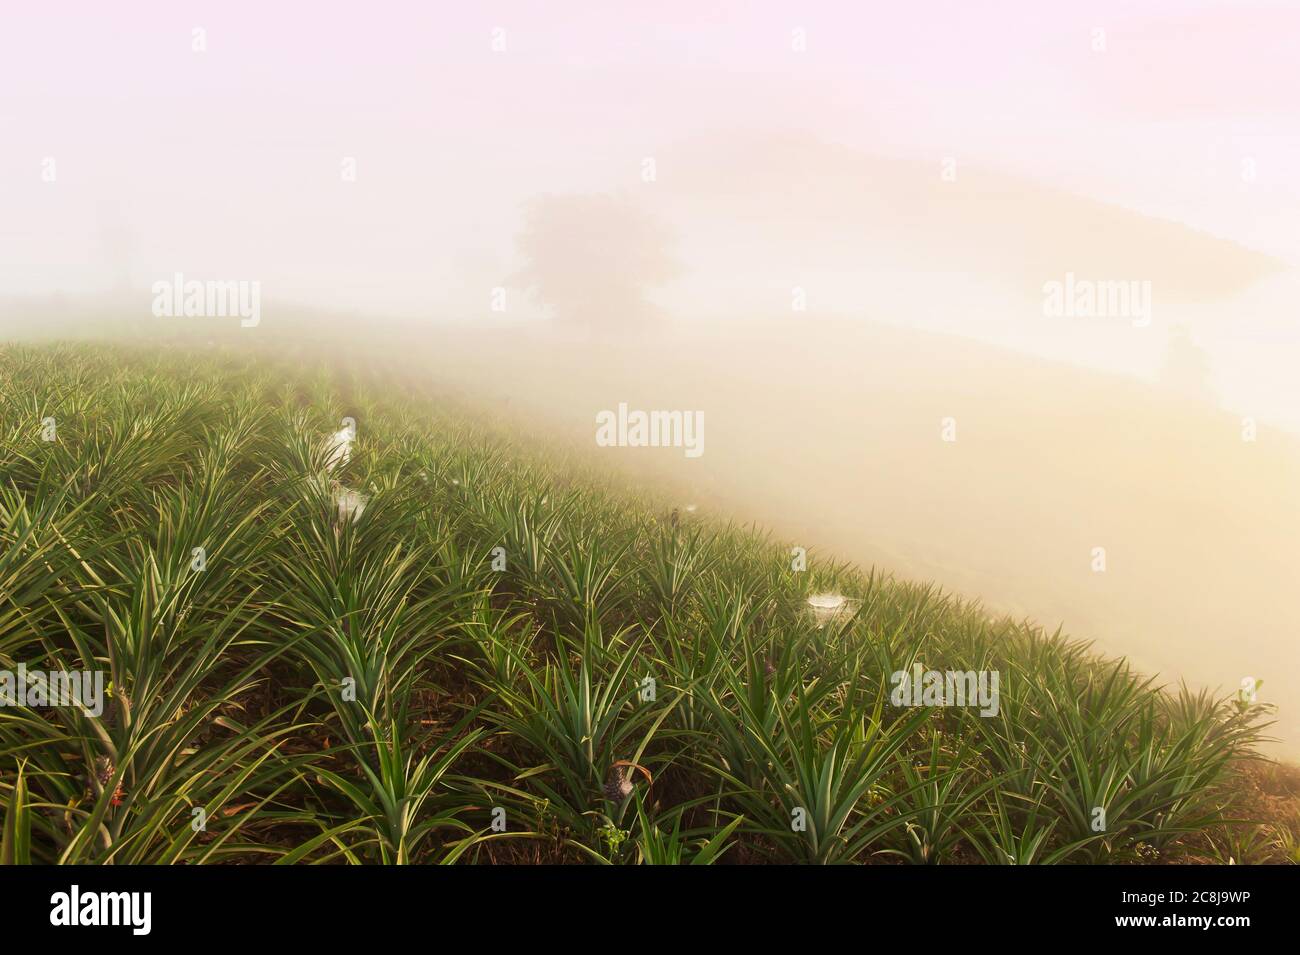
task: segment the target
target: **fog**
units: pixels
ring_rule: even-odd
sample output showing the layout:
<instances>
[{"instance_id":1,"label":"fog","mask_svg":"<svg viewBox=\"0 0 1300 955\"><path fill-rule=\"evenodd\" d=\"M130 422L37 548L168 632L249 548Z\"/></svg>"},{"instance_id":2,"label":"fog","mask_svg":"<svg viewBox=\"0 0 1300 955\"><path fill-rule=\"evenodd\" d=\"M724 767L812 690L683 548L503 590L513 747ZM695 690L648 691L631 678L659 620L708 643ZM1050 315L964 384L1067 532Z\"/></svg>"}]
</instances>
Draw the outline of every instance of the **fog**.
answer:
<instances>
[{"instance_id":1,"label":"fog","mask_svg":"<svg viewBox=\"0 0 1300 955\"><path fill-rule=\"evenodd\" d=\"M755 522L810 550L926 581L1083 638L1165 679L1235 690L1244 676L1264 680L1261 699L1279 705L1284 752L1300 754L1300 609L1290 597L1300 562L1300 185L1300 103L1284 38L1300 29L1300 14L1283 4L1187 2L1097 3L1080 14L1029 3L880 5L751 3L665 4L617 11L604 4L494 4L476 11L415 5L317 7L302 15L247 5L141 4L122 14L92 5L14 11L0 48L0 340L65 337L274 349L327 348L453 392L642 479L672 485L707 513ZM699 414L703 450L597 446L596 415L620 407ZM258 315L158 307L158 288L183 281L241 283L258 293Z\"/></svg>"}]
</instances>

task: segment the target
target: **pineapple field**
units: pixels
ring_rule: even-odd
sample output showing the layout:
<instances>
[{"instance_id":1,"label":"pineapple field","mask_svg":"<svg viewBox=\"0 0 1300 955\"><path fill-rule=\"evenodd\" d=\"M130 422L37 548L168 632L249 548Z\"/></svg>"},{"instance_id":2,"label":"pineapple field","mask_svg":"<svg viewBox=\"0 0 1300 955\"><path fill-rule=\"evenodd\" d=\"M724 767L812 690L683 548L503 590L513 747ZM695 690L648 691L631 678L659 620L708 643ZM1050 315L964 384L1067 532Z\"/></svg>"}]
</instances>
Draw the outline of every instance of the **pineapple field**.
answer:
<instances>
[{"instance_id":1,"label":"pineapple field","mask_svg":"<svg viewBox=\"0 0 1300 955\"><path fill-rule=\"evenodd\" d=\"M598 452L549 442L507 418L360 366L233 350L56 344L0 346L0 785L4 863L89 864L670 864L833 863L882 864L1275 863L1299 860L1296 772L1259 755L1272 711L1247 697L1165 684L1060 633L990 613L935 588L791 547L661 487L645 487L604 469ZM950 705L953 686L967 691L976 705Z\"/></svg>"}]
</instances>

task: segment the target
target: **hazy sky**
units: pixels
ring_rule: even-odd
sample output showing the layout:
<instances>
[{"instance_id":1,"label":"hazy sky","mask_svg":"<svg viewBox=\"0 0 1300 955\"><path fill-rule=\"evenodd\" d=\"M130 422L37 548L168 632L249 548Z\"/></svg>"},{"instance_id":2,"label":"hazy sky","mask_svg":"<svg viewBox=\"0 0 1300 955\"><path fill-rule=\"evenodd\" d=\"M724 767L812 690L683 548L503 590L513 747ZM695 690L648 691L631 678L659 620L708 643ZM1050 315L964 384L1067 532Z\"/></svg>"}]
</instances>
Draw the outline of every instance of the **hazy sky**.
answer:
<instances>
[{"instance_id":1,"label":"hazy sky","mask_svg":"<svg viewBox=\"0 0 1300 955\"><path fill-rule=\"evenodd\" d=\"M62 295L104 303L106 334L150 323L151 284L173 277L261 282L262 320L248 335L274 334L292 302L355 313L350 333L365 336L383 314L414 324L468 322L478 331L403 328L402 356L429 371L452 355L483 397L512 398L586 430L594 410L634 397L708 411L712 446L703 473L739 516L970 592L1109 641L1161 671L1220 686L1259 671L1284 700L1287 739L1300 739L1294 612L1276 606L1296 567L1297 446L1264 428L1259 443L1241 441L1239 419L1200 407L1165 408L1155 382L1181 329L1200 351L1221 408L1300 432L1300 3L1279 2L817 2L171 3L9 3L0 26L0 299ZM683 273L654 298L676 325L636 346L587 351L533 329L495 336L486 326L541 317L522 289L510 288L505 315L490 312L491 292L521 266L515 245L525 201L547 194L613 193L660 219L676 234ZM1088 281L1150 282L1151 322L1047 315L1044 287L1071 272ZM1117 555L1103 589L1081 555L1101 540ZM935 436L941 414L962 419L961 458Z\"/></svg>"},{"instance_id":2,"label":"hazy sky","mask_svg":"<svg viewBox=\"0 0 1300 955\"><path fill-rule=\"evenodd\" d=\"M198 278L258 280L265 298L439 319L471 317L513 267L521 202L542 192L625 191L674 220L689 255L683 280L661 293L677 316L734 311L773 268L709 258L748 228L734 208L710 218L680 197L695 143L752 143L729 154L737 173L769 163L768 137L847 147L864 155L911 159L938 174L941 162L1006 173L1010 183L1038 183L1171 220L1277 257L1292 269L1300 262L1300 89L1293 60L1300 8L1289 2L906 3L696 2L654 3L79 3L11 5L0 41L0 294L93 293L126 282L140 291L177 270ZM780 295L803 276L821 309L955 332L1086 365L1147 377L1156 375L1171 317L1192 324L1226 403L1300 428L1300 392L1288 385L1300 345L1293 315L1299 281L1288 271L1205 312L1166 313L1147 339L1059 335L1033 315L1016 324L999 288L917 299L910 285L877 289L832 255L837 243L828 235L790 264ZM814 163L787 181L765 180L766 193L816 189ZM511 300L515 316L531 314L522 294ZM1077 224L1061 220L1042 227L1065 235ZM656 159L656 182L642 179L646 158ZM906 274L914 264L894 260L892 274ZM340 172L355 159L355 182Z\"/></svg>"}]
</instances>

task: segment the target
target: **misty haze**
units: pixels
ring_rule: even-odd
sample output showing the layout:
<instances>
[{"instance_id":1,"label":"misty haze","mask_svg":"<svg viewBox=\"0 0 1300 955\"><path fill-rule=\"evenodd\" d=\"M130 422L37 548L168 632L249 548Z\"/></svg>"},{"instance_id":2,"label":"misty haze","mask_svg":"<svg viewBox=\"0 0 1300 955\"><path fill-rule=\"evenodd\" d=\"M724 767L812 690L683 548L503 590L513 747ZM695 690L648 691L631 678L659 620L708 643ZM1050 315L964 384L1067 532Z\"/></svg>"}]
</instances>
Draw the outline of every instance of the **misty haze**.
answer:
<instances>
[{"instance_id":1,"label":"misty haze","mask_svg":"<svg viewBox=\"0 0 1300 955\"><path fill-rule=\"evenodd\" d=\"M71 20L36 7L12 11L0 43L0 588L0 668L103 673L111 688L102 716L9 691L0 715L0 802L34 820L27 862L649 862L680 833L682 853L719 862L1300 862L1300 608L1291 597L1300 563L1300 103L1291 65L1300 12L1280 4L1102 2L1075 12L1009 2L998 16L955 3L861 10L851 4L500 5L500 9L313 10L309 18L243 3L200 12L146 2L124 17L88 4ZM844 742L844 816L802 791L798 767ZM565 711L568 673L596 693L595 727L570 739L540 714ZM961 771L951 829L927 828L919 781ZM392 757L416 809L390 814L377 766ZM148 827L149 812L188 827L194 803L206 825L173 841ZM796 828L801 810L844 827L825 839ZM1004 842L998 814L1042 842ZM152 734L203 767L159 756ZM67 824L44 821L42 805L69 806Z\"/></svg>"}]
</instances>

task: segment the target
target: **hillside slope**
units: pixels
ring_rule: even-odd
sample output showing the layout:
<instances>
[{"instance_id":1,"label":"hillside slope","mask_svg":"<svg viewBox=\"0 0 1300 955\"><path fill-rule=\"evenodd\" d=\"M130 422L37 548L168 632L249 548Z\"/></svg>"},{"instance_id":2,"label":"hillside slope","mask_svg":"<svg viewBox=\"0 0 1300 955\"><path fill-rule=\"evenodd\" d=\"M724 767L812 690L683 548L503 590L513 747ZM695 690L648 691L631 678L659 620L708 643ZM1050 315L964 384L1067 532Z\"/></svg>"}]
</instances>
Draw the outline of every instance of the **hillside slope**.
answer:
<instances>
[{"instance_id":1,"label":"hillside slope","mask_svg":"<svg viewBox=\"0 0 1300 955\"><path fill-rule=\"evenodd\" d=\"M0 794L20 839L5 848L20 862L288 861L981 862L1279 861L1294 853L1297 830L1280 800L1257 825L1225 824L1264 805L1253 754L1269 709L1194 692L1162 693L1122 663L1094 657L1085 646L963 604L931 587L861 572L813 550L800 568L786 545L719 520L470 410L322 365L304 369L247 354L79 346L0 349L0 658L7 669L107 670L111 692L98 719L70 705L0 707ZM896 696L912 672L966 673L997 693L974 706Z\"/></svg>"}]
</instances>

